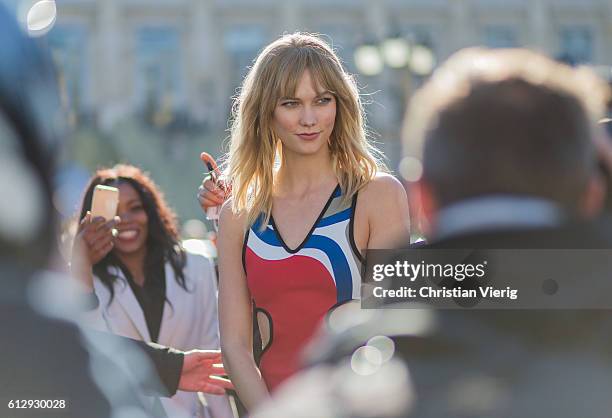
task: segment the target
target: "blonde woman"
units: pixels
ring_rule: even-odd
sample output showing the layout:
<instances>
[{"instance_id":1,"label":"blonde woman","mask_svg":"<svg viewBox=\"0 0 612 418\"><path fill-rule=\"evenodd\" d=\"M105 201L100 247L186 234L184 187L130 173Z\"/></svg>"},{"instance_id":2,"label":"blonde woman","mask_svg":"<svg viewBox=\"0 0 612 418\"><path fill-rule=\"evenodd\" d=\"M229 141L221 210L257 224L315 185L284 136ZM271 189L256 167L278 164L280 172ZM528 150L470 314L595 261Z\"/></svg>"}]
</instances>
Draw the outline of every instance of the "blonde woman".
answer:
<instances>
[{"instance_id":1,"label":"blonde woman","mask_svg":"<svg viewBox=\"0 0 612 418\"><path fill-rule=\"evenodd\" d=\"M409 238L408 211L405 192L401 184L391 176L383 173L384 167L375 156L378 152L367 142L358 90L353 80L344 70L337 56L325 42L316 36L298 33L284 36L267 46L259 56L244 81L240 95L236 100L230 147L224 177L232 196L221 209L218 239L220 279L219 305L222 348L226 365L240 397L248 409L253 409L298 369L301 351L331 308L359 298L362 251L367 248L390 248L407 243ZM252 325L255 312L264 345L259 365L254 361L252 346Z\"/></svg>"}]
</instances>

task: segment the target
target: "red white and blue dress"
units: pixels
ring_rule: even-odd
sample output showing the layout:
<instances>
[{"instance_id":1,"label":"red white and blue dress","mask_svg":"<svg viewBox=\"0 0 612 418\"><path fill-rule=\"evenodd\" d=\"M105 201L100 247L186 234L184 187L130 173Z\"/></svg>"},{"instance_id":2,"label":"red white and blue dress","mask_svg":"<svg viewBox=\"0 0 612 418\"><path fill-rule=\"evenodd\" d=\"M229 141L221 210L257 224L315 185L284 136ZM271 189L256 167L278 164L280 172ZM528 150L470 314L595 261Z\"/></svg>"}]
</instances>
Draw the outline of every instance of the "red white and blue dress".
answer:
<instances>
[{"instance_id":1,"label":"red white and blue dress","mask_svg":"<svg viewBox=\"0 0 612 418\"><path fill-rule=\"evenodd\" d=\"M290 249L284 242L275 225L273 217L265 228L261 231L262 215L246 233L243 250L243 261L247 282L257 315L267 319L269 328L269 340L265 342L259 365L264 381L271 391L298 370L302 351L331 309L360 297L362 258L355 244L353 233L354 216L357 194L347 203L341 203L341 189L337 185L304 241L296 249Z\"/></svg>"}]
</instances>

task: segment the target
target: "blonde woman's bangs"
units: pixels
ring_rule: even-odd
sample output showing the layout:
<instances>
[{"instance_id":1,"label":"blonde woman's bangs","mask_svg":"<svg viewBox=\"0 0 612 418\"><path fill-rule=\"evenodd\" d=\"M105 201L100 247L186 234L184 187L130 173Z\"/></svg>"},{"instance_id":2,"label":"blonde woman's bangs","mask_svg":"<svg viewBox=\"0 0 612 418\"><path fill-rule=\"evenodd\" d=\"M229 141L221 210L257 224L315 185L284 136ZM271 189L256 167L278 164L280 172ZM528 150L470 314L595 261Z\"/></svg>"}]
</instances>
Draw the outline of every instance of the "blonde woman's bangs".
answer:
<instances>
[{"instance_id":1,"label":"blonde woman's bangs","mask_svg":"<svg viewBox=\"0 0 612 418\"><path fill-rule=\"evenodd\" d=\"M294 97L300 80L304 72L308 67L308 62L307 57L298 50L288 51L282 56L277 57L280 61L278 66L279 70L276 75L276 79L273 88L276 94L275 95L277 100L284 97Z\"/></svg>"},{"instance_id":2,"label":"blonde woman's bangs","mask_svg":"<svg viewBox=\"0 0 612 418\"><path fill-rule=\"evenodd\" d=\"M328 91L333 94L336 94L339 74L326 63L329 59L322 56L320 52L316 52L310 49L295 49L286 54L282 58L282 62L279 67L283 70L279 71L275 89L277 93L277 99L284 97L295 97L298 85L305 71L309 70L315 85L317 92Z\"/></svg>"},{"instance_id":3,"label":"blonde woman's bangs","mask_svg":"<svg viewBox=\"0 0 612 418\"><path fill-rule=\"evenodd\" d=\"M317 86L332 93L340 98L343 98L343 91L345 90L344 79L344 72L340 69L330 64L329 59L316 55L315 56L311 63L310 69Z\"/></svg>"}]
</instances>

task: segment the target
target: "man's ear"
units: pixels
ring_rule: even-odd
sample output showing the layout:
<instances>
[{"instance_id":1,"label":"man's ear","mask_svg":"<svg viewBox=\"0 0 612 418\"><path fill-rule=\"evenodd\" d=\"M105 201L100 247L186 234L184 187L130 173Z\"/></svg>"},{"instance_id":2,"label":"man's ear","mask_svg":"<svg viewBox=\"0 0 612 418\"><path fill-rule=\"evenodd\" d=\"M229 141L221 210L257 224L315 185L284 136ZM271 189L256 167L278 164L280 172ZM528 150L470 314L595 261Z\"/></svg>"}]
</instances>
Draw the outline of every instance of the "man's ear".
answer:
<instances>
[{"instance_id":1,"label":"man's ear","mask_svg":"<svg viewBox=\"0 0 612 418\"><path fill-rule=\"evenodd\" d=\"M408 189L409 193L409 201L412 215L416 222L412 224L417 226L421 233L427 237L431 235L432 230L434 229L438 207L437 201L432 191L431 186L422 178L416 182L411 183Z\"/></svg>"},{"instance_id":2,"label":"man's ear","mask_svg":"<svg viewBox=\"0 0 612 418\"><path fill-rule=\"evenodd\" d=\"M579 206L579 214L586 218L592 218L597 216L602 212L603 208L604 200L606 193L611 192L611 191L606 190L606 184L600 173L597 173L592 175L588 182L587 187L584 193Z\"/></svg>"}]
</instances>

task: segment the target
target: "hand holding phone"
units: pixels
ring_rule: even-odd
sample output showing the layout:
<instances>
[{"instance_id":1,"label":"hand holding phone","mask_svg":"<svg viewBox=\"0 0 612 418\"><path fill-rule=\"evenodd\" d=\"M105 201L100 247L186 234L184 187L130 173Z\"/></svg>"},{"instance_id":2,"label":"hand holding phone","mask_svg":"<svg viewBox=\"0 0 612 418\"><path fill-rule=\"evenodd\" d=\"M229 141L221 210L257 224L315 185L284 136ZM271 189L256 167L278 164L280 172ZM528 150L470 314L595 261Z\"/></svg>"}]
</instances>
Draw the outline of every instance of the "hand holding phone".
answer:
<instances>
[{"instance_id":1,"label":"hand holding phone","mask_svg":"<svg viewBox=\"0 0 612 418\"><path fill-rule=\"evenodd\" d=\"M208 220L218 221L219 218L220 206L214 206L206 209L206 216ZM218 180L214 168L210 162L207 162L206 164L209 171L208 175L209 175L212 182L218 187Z\"/></svg>"},{"instance_id":2,"label":"hand holding phone","mask_svg":"<svg viewBox=\"0 0 612 418\"><path fill-rule=\"evenodd\" d=\"M212 220L215 226L218 221L221 206L230 192L222 180L219 179L218 174L218 168L214 159L209 154L202 152L200 157L204 164L207 166L208 172L206 177L200 186L198 192L198 199L203 210L205 211L207 219Z\"/></svg>"}]
</instances>

